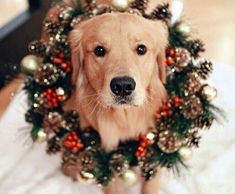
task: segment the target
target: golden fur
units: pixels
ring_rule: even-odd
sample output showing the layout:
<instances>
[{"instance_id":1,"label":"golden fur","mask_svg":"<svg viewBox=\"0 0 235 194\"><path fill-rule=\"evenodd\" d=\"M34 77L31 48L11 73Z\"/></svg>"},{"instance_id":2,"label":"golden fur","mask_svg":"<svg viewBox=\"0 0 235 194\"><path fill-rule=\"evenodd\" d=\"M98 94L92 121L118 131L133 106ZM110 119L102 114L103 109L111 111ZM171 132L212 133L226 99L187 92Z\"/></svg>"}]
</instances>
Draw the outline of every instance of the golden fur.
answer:
<instances>
[{"instance_id":1,"label":"golden fur","mask_svg":"<svg viewBox=\"0 0 235 194\"><path fill-rule=\"evenodd\" d=\"M78 110L81 120L82 127L91 126L97 130L101 137L103 147L107 150L114 149L118 144L121 141L136 137L140 134L146 132L149 127L153 127L153 116L166 98L166 92L163 85L165 78L164 53L167 42L167 31L162 23L157 21L148 20L136 15L124 13L109 13L91 19L78 24L69 36L72 47L72 61L74 70L73 75L73 82L75 86L75 90L73 95L65 107L68 109L74 108ZM112 95L110 89L110 83L113 78L119 76L128 76L133 77L136 83L136 88L133 94L133 98L132 103L124 105L118 105L113 102ZM103 190L108 194L122 194L123 191L120 185L121 180L116 180ZM143 184L142 194L148 194L155 193L157 188L157 176L154 180ZM101 58L95 56L94 52L95 46L104 46L107 50L107 54ZM148 50L146 54L142 56L137 55L136 48L138 44L145 44Z\"/></svg>"}]
</instances>

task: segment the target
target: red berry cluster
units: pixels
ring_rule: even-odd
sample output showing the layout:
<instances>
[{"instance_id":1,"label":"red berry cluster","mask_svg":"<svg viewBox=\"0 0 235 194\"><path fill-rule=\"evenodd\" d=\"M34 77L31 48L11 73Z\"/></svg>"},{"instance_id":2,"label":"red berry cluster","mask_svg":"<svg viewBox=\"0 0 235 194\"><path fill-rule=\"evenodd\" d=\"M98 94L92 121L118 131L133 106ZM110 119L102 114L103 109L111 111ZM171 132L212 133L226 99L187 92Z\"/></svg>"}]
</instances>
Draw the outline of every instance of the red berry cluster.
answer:
<instances>
[{"instance_id":1,"label":"red berry cluster","mask_svg":"<svg viewBox=\"0 0 235 194\"><path fill-rule=\"evenodd\" d=\"M172 107L178 107L183 103L183 99L181 97L177 96L173 96L168 102L164 103L160 110L161 111L159 111L155 113L155 117L158 119L160 119L164 117L168 117L172 115L173 114Z\"/></svg>"},{"instance_id":2,"label":"red berry cluster","mask_svg":"<svg viewBox=\"0 0 235 194\"><path fill-rule=\"evenodd\" d=\"M79 153L77 152L84 148L84 144L82 143L80 138L78 137L77 133L73 131L74 132L70 132L70 134L64 139L63 144L64 147L71 150L74 153Z\"/></svg>"},{"instance_id":3,"label":"red berry cluster","mask_svg":"<svg viewBox=\"0 0 235 194\"><path fill-rule=\"evenodd\" d=\"M64 96L59 94L55 91L49 88L50 89L48 89L42 93L43 98L47 100L46 101L47 105L51 108L55 108L58 107L59 103L60 102L64 101Z\"/></svg>"},{"instance_id":4,"label":"red berry cluster","mask_svg":"<svg viewBox=\"0 0 235 194\"><path fill-rule=\"evenodd\" d=\"M139 146L138 146L136 151L135 153L136 157L140 158L144 158L146 156L147 152L147 150L148 146L152 144L153 143L152 140L148 139L145 135L144 137L140 137L140 141Z\"/></svg>"},{"instance_id":5,"label":"red berry cluster","mask_svg":"<svg viewBox=\"0 0 235 194\"><path fill-rule=\"evenodd\" d=\"M65 58L64 53L61 53L57 56L59 57L53 57L52 60L53 63L60 66L60 68L61 68L67 73L71 72L72 70L72 65L70 61L65 60Z\"/></svg>"},{"instance_id":6,"label":"red berry cluster","mask_svg":"<svg viewBox=\"0 0 235 194\"><path fill-rule=\"evenodd\" d=\"M181 52L177 49L172 48L168 48L166 51L166 63L168 66L172 66L172 65L176 64L176 59L180 57L181 56Z\"/></svg>"}]
</instances>

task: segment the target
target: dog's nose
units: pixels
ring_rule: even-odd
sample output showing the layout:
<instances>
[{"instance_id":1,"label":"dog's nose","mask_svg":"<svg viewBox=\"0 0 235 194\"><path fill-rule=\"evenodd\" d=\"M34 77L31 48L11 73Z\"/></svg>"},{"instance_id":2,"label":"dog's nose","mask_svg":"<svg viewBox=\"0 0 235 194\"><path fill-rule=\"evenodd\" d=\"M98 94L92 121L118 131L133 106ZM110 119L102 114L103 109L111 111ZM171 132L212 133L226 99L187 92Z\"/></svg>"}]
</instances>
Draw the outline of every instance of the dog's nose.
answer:
<instances>
[{"instance_id":1,"label":"dog's nose","mask_svg":"<svg viewBox=\"0 0 235 194\"><path fill-rule=\"evenodd\" d=\"M131 93L135 90L136 84L133 78L125 76L123 77L119 77L113 78L110 84L111 91L117 96L119 96L123 97L131 95Z\"/></svg>"}]
</instances>

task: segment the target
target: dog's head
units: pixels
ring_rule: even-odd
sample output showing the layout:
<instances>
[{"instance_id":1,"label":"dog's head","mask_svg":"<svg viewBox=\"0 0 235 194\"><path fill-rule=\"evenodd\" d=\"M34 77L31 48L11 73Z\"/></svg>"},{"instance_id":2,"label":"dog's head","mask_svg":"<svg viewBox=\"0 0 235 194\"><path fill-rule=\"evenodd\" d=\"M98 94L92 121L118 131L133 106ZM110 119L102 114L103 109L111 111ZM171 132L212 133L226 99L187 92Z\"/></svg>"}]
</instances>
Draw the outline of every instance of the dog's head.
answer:
<instances>
[{"instance_id":1,"label":"dog's head","mask_svg":"<svg viewBox=\"0 0 235 194\"><path fill-rule=\"evenodd\" d=\"M136 15L125 13L110 13L95 17L80 24L70 33L70 40L72 47L72 59L74 68L73 81L77 84L78 88L83 86L85 80L98 96L98 100L101 105L105 107L117 107L140 106L150 99L149 93L162 94L161 87L165 79L164 53L167 42L167 35L166 30L161 22L149 20Z\"/></svg>"}]
</instances>

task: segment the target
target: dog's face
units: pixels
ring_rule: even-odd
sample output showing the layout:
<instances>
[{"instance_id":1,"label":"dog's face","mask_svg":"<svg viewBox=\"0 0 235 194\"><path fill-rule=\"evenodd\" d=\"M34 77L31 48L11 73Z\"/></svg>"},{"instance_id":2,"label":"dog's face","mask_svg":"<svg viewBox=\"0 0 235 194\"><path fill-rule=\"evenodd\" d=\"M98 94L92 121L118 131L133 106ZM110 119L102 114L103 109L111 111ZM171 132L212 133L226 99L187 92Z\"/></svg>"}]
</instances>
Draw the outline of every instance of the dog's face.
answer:
<instances>
[{"instance_id":1,"label":"dog's face","mask_svg":"<svg viewBox=\"0 0 235 194\"><path fill-rule=\"evenodd\" d=\"M70 39L72 46L72 56L74 68L74 80L81 82L87 79L87 82L97 95L97 99L102 106L107 107L116 107L139 106L143 105L148 99L148 93L152 91L151 84L153 79L160 82L164 80L164 63L163 65L164 56L163 55L167 40L167 36L164 29L163 25L159 22L148 20L138 16L125 13L115 13L113 14L105 14L86 21L76 27L71 34Z\"/></svg>"}]
</instances>

